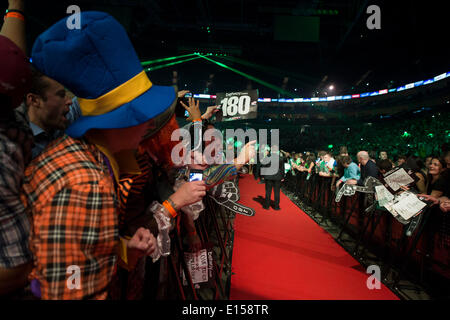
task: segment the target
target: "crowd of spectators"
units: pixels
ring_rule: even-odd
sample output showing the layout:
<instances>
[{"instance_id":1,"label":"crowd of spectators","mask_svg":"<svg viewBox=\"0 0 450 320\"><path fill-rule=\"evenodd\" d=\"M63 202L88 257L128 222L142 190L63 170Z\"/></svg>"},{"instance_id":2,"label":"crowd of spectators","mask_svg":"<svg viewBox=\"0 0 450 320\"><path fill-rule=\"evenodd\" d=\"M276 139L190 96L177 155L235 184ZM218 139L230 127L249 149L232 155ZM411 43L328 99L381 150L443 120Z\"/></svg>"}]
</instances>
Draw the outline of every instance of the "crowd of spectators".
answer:
<instances>
[{"instance_id":1,"label":"crowd of spectators","mask_svg":"<svg viewBox=\"0 0 450 320\"><path fill-rule=\"evenodd\" d=\"M184 228L190 250L199 251L199 239L193 223L199 212L193 212L191 205L200 204L212 188L236 177L238 172L255 154L254 141L247 143L233 162L226 164L206 164L193 139L190 148L181 149L187 156L182 164L175 164L171 155L177 143L171 139L172 132L179 128L174 111L180 105L188 111L188 132L195 131L198 124L204 129L215 127L208 121L214 113L214 107L201 114L198 103L193 99L181 101L186 92L177 92L174 88L152 85L143 69L123 27L110 15L99 12L82 12L83 29L71 32L64 19L56 23L36 39L31 53L33 66L26 54L24 0L10 0L0 36L0 296L16 297L31 296L36 299L107 299L124 280L119 270L126 270L137 283L145 283L147 275L145 266L170 253L164 246L163 229ZM344 143L348 146L334 156L329 148L324 151L284 152L288 157L292 173L306 171L309 177L315 174L334 178L333 188L343 183L361 184L365 177L387 171L394 165L408 165L419 176L418 189L443 210L448 210L448 172L450 157L448 152L441 158L431 156L448 137L448 115L394 126L389 131L377 125L332 132L328 129L303 134L303 141L324 141L337 146ZM83 278L81 289L67 286L68 269L77 265ZM200 181L189 181L190 170L204 172ZM376 159L372 150L388 152ZM283 138L279 145L297 146ZM399 152L408 156L400 157Z\"/></svg>"},{"instance_id":2,"label":"crowd of spectators","mask_svg":"<svg viewBox=\"0 0 450 320\"><path fill-rule=\"evenodd\" d=\"M286 156L287 170L292 176L296 176L300 172L308 172L306 179L310 179L312 174L332 179L331 190L334 191L343 183L363 186L366 179L370 176L381 180L384 175L396 167L403 168L413 175L414 182L413 189L415 193L420 195L439 207L444 212L450 211L450 150L444 150L436 155L428 155L422 158L413 154L407 155L400 155L393 159L390 157L388 152L383 149L378 154L374 151L369 152L365 150L360 150L352 156L348 151L347 146L341 146L338 154L334 157L332 152L320 150L315 153L310 151L300 152L290 152L282 151Z\"/></svg>"},{"instance_id":3,"label":"crowd of spectators","mask_svg":"<svg viewBox=\"0 0 450 320\"><path fill-rule=\"evenodd\" d=\"M336 153L340 150L336 149L342 145L346 145L350 153L355 155L359 150L376 151L386 151L396 161L400 155L412 154L424 158L429 155L442 153L443 145L450 143L450 114L445 112L422 114L423 117L412 119L388 119L372 123L359 123L346 126L312 126L305 128L297 127L282 127L280 131L280 144L286 151L299 150L329 150Z\"/></svg>"}]
</instances>

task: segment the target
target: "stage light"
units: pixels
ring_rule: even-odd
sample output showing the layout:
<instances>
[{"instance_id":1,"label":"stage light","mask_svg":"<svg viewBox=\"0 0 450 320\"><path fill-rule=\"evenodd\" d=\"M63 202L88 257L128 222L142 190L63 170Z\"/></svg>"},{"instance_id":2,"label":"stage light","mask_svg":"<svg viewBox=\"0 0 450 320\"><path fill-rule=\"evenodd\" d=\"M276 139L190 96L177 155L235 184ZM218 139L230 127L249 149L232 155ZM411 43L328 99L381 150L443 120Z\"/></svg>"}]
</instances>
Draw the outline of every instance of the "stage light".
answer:
<instances>
[{"instance_id":1,"label":"stage light","mask_svg":"<svg viewBox=\"0 0 450 320\"><path fill-rule=\"evenodd\" d=\"M333 84L332 86L331 84L329 87L329 90L333 90L334 88Z\"/></svg>"},{"instance_id":2,"label":"stage light","mask_svg":"<svg viewBox=\"0 0 450 320\"><path fill-rule=\"evenodd\" d=\"M194 55L197 53L193 53L189 54L183 55L171 57L158 59L141 62L142 67L143 66L146 66L152 64L160 62L168 61L177 59Z\"/></svg>"},{"instance_id":3,"label":"stage light","mask_svg":"<svg viewBox=\"0 0 450 320\"><path fill-rule=\"evenodd\" d=\"M332 149L333 147L333 145L331 144L327 146L329 147L327 148Z\"/></svg>"},{"instance_id":4,"label":"stage light","mask_svg":"<svg viewBox=\"0 0 450 320\"><path fill-rule=\"evenodd\" d=\"M223 68L227 69L240 75L243 76L248 79L258 83L271 89L281 94L292 97L296 97L293 94L281 88L264 81L248 74L231 67L223 63L217 61L213 59L209 58L204 55L200 55L203 59L207 60Z\"/></svg>"}]
</instances>

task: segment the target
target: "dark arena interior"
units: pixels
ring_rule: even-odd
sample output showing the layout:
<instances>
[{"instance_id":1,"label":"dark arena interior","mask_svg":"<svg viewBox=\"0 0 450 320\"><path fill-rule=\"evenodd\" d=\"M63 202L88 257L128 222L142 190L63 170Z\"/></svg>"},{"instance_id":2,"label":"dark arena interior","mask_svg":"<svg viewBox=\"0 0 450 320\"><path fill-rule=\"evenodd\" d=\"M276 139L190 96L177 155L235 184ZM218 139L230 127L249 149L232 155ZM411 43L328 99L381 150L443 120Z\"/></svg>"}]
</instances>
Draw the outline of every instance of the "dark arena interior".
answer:
<instances>
[{"instance_id":1,"label":"dark arena interior","mask_svg":"<svg viewBox=\"0 0 450 320\"><path fill-rule=\"evenodd\" d=\"M5 11L0 37L0 300L143 300L178 317L245 315L276 318L302 305L288 304L287 300L441 300L450 299L450 56L448 12L443 1L291 0L194 0L102 0L51 1L1 0L0 8Z\"/></svg>"}]
</instances>

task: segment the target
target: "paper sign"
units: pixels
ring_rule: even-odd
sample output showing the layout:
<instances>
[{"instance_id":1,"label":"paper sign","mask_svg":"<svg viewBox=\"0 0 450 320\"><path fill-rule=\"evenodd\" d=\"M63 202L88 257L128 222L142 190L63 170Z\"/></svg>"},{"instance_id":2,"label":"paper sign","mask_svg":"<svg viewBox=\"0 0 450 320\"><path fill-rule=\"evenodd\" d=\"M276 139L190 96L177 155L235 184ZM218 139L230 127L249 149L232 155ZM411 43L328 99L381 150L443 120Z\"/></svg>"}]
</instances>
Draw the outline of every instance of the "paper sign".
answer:
<instances>
[{"instance_id":1,"label":"paper sign","mask_svg":"<svg viewBox=\"0 0 450 320\"><path fill-rule=\"evenodd\" d=\"M255 119L257 116L257 112L258 90L246 90L248 91L225 93L217 93L216 98L216 104L221 106L222 121L227 121L245 119Z\"/></svg>"},{"instance_id":2,"label":"paper sign","mask_svg":"<svg viewBox=\"0 0 450 320\"><path fill-rule=\"evenodd\" d=\"M193 285L201 283L208 282L209 277L208 276L209 271L208 264L208 255L206 249L203 249L193 253L187 252L184 253L186 263L192 279ZM187 280L184 272L181 271L182 275L183 285L186 286L187 284Z\"/></svg>"},{"instance_id":3,"label":"paper sign","mask_svg":"<svg viewBox=\"0 0 450 320\"><path fill-rule=\"evenodd\" d=\"M394 199L394 196L390 193L388 189L382 185L377 185L379 186L375 186L376 196L377 194L377 199L379 203L379 206L382 207L386 205L386 204Z\"/></svg>"},{"instance_id":4,"label":"paper sign","mask_svg":"<svg viewBox=\"0 0 450 320\"><path fill-rule=\"evenodd\" d=\"M426 208L426 203L419 200L416 195L410 192L403 192L398 198L394 200L392 207L403 219L407 220L411 218L421 211L425 206Z\"/></svg>"},{"instance_id":5,"label":"paper sign","mask_svg":"<svg viewBox=\"0 0 450 320\"><path fill-rule=\"evenodd\" d=\"M387 173L384 177L384 180L388 185L394 192L400 189L401 186L405 186L409 184L414 182L414 179L402 168L401 168Z\"/></svg>"}]
</instances>

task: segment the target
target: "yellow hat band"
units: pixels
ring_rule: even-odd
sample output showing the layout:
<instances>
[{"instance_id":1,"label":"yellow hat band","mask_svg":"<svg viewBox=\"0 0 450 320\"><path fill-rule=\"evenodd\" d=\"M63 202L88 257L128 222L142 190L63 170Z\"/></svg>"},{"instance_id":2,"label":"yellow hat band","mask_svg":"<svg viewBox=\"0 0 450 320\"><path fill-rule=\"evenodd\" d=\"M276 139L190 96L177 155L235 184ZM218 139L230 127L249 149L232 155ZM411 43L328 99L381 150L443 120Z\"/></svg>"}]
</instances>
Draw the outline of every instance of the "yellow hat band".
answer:
<instances>
[{"instance_id":1,"label":"yellow hat band","mask_svg":"<svg viewBox=\"0 0 450 320\"><path fill-rule=\"evenodd\" d=\"M144 70L121 85L101 96L95 99L90 99L78 98L82 115L85 116L98 116L109 112L133 100L145 92L152 87L152 83L148 78Z\"/></svg>"}]
</instances>

